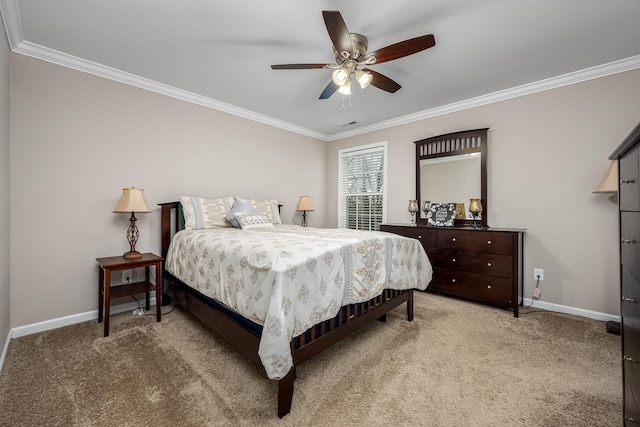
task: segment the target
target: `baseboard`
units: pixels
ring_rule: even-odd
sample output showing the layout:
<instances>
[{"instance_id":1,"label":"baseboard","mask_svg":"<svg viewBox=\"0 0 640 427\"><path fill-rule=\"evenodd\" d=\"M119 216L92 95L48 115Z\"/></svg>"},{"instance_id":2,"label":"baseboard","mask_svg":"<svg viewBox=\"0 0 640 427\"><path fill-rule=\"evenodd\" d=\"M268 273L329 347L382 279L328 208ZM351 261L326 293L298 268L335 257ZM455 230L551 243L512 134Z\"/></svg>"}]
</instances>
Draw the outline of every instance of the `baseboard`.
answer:
<instances>
[{"instance_id":1,"label":"baseboard","mask_svg":"<svg viewBox=\"0 0 640 427\"><path fill-rule=\"evenodd\" d=\"M12 338L12 330L9 330L3 349L2 353L0 357L0 376L1 376L6 356L10 342Z\"/></svg>"},{"instance_id":2,"label":"baseboard","mask_svg":"<svg viewBox=\"0 0 640 427\"><path fill-rule=\"evenodd\" d=\"M98 310L96 310L49 320L32 324L14 328L10 332L11 338L17 338L28 335L58 328L74 324L92 320L97 320L98 316ZM115 314L133 310L138 307L138 303L134 302L112 306L110 310L111 314ZM150 298L150 305L155 305L155 298Z\"/></svg>"},{"instance_id":3,"label":"baseboard","mask_svg":"<svg viewBox=\"0 0 640 427\"><path fill-rule=\"evenodd\" d=\"M529 298L523 298L523 306L527 307L529 306L555 312L576 315L600 321L611 321L620 322L620 316L603 313L567 306L547 302L538 300L533 300Z\"/></svg>"}]
</instances>

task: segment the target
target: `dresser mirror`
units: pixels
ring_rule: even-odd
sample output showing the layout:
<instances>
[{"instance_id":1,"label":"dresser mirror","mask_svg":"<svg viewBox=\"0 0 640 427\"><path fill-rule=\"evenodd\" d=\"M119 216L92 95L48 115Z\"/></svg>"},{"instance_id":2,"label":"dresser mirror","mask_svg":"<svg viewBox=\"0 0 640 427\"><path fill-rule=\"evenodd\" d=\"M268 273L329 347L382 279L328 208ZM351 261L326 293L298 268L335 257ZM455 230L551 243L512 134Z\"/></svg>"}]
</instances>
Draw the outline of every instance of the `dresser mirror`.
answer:
<instances>
[{"instance_id":1,"label":"dresser mirror","mask_svg":"<svg viewBox=\"0 0 640 427\"><path fill-rule=\"evenodd\" d=\"M486 213L488 209L486 161L487 157L487 128L447 134L416 141L416 198L419 202L420 210L418 217L418 224L427 224L425 203L458 203L456 226L472 226L474 222L472 215L469 211L470 199L480 199L483 212L477 216L477 225L487 227Z\"/></svg>"}]
</instances>

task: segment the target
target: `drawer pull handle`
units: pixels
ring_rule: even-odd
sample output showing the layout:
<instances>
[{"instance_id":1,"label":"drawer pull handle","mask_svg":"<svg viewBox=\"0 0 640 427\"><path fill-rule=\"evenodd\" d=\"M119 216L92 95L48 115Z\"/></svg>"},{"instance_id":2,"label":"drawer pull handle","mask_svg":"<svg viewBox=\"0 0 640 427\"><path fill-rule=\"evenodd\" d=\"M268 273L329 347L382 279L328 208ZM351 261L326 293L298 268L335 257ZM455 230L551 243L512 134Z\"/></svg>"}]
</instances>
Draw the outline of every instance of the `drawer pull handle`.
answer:
<instances>
[{"instance_id":1,"label":"drawer pull handle","mask_svg":"<svg viewBox=\"0 0 640 427\"><path fill-rule=\"evenodd\" d=\"M419 234L417 238L419 239L422 239L422 236L420 235Z\"/></svg>"},{"instance_id":2,"label":"drawer pull handle","mask_svg":"<svg viewBox=\"0 0 640 427\"><path fill-rule=\"evenodd\" d=\"M636 181L633 179L622 179L621 181L620 179L620 184L628 184L633 183Z\"/></svg>"},{"instance_id":3,"label":"drawer pull handle","mask_svg":"<svg viewBox=\"0 0 640 427\"><path fill-rule=\"evenodd\" d=\"M452 239L453 242L456 242L457 240L454 236Z\"/></svg>"},{"instance_id":4,"label":"drawer pull handle","mask_svg":"<svg viewBox=\"0 0 640 427\"><path fill-rule=\"evenodd\" d=\"M632 363L636 362L636 360L632 358L627 356L623 356L623 360L628 362L632 362Z\"/></svg>"},{"instance_id":5,"label":"drawer pull handle","mask_svg":"<svg viewBox=\"0 0 640 427\"><path fill-rule=\"evenodd\" d=\"M490 285L488 285L487 288L490 289L493 287Z\"/></svg>"},{"instance_id":6,"label":"drawer pull handle","mask_svg":"<svg viewBox=\"0 0 640 427\"><path fill-rule=\"evenodd\" d=\"M491 262L487 263L488 267L491 267L493 265L490 263Z\"/></svg>"},{"instance_id":7,"label":"drawer pull handle","mask_svg":"<svg viewBox=\"0 0 640 427\"><path fill-rule=\"evenodd\" d=\"M635 303L637 301L634 299L622 296L622 301L627 302L631 302Z\"/></svg>"},{"instance_id":8,"label":"drawer pull handle","mask_svg":"<svg viewBox=\"0 0 640 427\"><path fill-rule=\"evenodd\" d=\"M638 421L636 421L633 417L625 416L625 421L633 422L634 423L638 423Z\"/></svg>"},{"instance_id":9,"label":"drawer pull handle","mask_svg":"<svg viewBox=\"0 0 640 427\"><path fill-rule=\"evenodd\" d=\"M456 278L452 279L451 283L452 281L452 283L456 283L456 279L454 279Z\"/></svg>"},{"instance_id":10,"label":"drawer pull handle","mask_svg":"<svg viewBox=\"0 0 640 427\"><path fill-rule=\"evenodd\" d=\"M452 262L455 263L456 261L455 257L454 259L453 257Z\"/></svg>"},{"instance_id":11,"label":"drawer pull handle","mask_svg":"<svg viewBox=\"0 0 640 427\"><path fill-rule=\"evenodd\" d=\"M625 243L630 244L633 242L631 241L633 240L629 239L622 238L621 241L621 243Z\"/></svg>"},{"instance_id":12,"label":"drawer pull handle","mask_svg":"<svg viewBox=\"0 0 640 427\"><path fill-rule=\"evenodd\" d=\"M489 239L487 242L488 245L491 245L492 243L491 239L490 241Z\"/></svg>"}]
</instances>

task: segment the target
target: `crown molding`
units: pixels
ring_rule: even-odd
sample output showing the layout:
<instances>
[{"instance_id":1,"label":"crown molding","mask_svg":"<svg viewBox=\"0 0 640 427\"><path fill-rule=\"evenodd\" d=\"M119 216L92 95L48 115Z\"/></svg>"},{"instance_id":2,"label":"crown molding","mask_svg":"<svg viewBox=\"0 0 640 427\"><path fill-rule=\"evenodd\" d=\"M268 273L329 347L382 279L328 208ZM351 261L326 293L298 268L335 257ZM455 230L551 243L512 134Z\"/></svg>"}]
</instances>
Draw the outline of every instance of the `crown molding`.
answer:
<instances>
[{"instance_id":1,"label":"crown molding","mask_svg":"<svg viewBox=\"0 0 640 427\"><path fill-rule=\"evenodd\" d=\"M10 47L12 52L21 54L69 68L143 89L202 106L220 111L309 137L326 141L328 135L299 126L222 102L125 72L32 43L24 41L22 31L17 0L1 0L0 8Z\"/></svg>"},{"instance_id":2,"label":"crown molding","mask_svg":"<svg viewBox=\"0 0 640 427\"><path fill-rule=\"evenodd\" d=\"M31 43L22 41L12 49L14 52L104 78L195 104L265 124L274 127L318 139L326 140L326 135L315 131L248 110L161 83L106 66Z\"/></svg>"},{"instance_id":3,"label":"crown molding","mask_svg":"<svg viewBox=\"0 0 640 427\"><path fill-rule=\"evenodd\" d=\"M347 138L464 110L531 94L635 69L640 68L640 55L527 84L484 95L365 126L347 131L330 134L325 134L203 96L154 81L35 44L23 40L17 0L0 0L0 11L5 27L10 48L14 52L143 89L268 125L274 127L327 142Z\"/></svg>"},{"instance_id":4,"label":"crown molding","mask_svg":"<svg viewBox=\"0 0 640 427\"><path fill-rule=\"evenodd\" d=\"M615 74L640 68L640 55L613 62L527 84L453 103L439 107L392 119L348 131L328 135L328 141L332 141L342 139L401 125L489 104L536 93Z\"/></svg>"}]
</instances>

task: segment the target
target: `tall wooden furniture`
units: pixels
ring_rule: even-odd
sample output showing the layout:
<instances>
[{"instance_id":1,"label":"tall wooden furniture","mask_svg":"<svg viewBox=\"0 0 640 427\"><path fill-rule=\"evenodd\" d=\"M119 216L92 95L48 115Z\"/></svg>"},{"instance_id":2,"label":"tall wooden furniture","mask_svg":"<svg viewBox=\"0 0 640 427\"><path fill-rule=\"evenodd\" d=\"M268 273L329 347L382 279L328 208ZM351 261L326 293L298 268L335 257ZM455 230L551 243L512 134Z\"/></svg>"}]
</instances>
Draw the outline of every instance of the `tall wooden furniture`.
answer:
<instances>
[{"instance_id":1,"label":"tall wooden furniture","mask_svg":"<svg viewBox=\"0 0 640 427\"><path fill-rule=\"evenodd\" d=\"M381 225L380 230L395 233L420 240L434 268L434 275L428 290L447 295L459 297L497 307L513 309L514 317L518 317L518 307L522 300L523 275L522 270L522 260L523 230L517 229L483 228L455 228L400 225Z\"/></svg>"},{"instance_id":2,"label":"tall wooden furniture","mask_svg":"<svg viewBox=\"0 0 640 427\"><path fill-rule=\"evenodd\" d=\"M618 160L619 183L620 237L621 319L623 386L623 414L625 426L640 426L640 183L640 123L610 156L611 160Z\"/></svg>"},{"instance_id":3,"label":"tall wooden furniture","mask_svg":"<svg viewBox=\"0 0 640 427\"><path fill-rule=\"evenodd\" d=\"M455 219L455 227L430 227L424 214L419 218L417 226L389 224L380 226L380 230L399 234L420 240L434 269L434 275L428 290L447 295L459 297L494 306L513 309L514 317L518 317L518 306L522 303L523 287L522 258L524 229L488 228L487 215L483 213L480 220L480 228L471 227L475 221L467 219ZM440 135L416 141L416 197L422 208L427 200L432 203L464 203L467 208L470 199L480 199L484 212L488 212L487 178L488 127Z\"/></svg>"}]
</instances>

